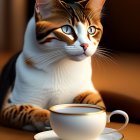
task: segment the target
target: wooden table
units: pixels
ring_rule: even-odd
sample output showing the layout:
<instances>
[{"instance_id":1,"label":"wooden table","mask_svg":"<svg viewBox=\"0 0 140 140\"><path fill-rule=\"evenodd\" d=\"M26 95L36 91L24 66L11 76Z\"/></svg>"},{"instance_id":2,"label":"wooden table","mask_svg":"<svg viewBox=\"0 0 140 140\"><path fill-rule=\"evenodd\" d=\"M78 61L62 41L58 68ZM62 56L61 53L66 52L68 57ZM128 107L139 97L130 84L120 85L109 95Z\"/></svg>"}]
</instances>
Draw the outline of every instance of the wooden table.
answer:
<instances>
[{"instance_id":1,"label":"wooden table","mask_svg":"<svg viewBox=\"0 0 140 140\"><path fill-rule=\"evenodd\" d=\"M127 127L123 130L121 132L124 136L124 140L140 140L140 125L136 124L133 124L129 123ZM106 126L117 129L121 127L119 126L123 125L119 123L110 123L110 124Z\"/></svg>"},{"instance_id":2,"label":"wooden table","mask_svg":"<svg viewBox=\"0 0 140 140\"><path fill-rule=\"evenodd\" d=\"M12 129L10 128L1 127L0 125L0 140L33 140L33 135L34 137L35 133L31 132L24 131ZM140 125L136 124L132 124L130 123L125 129L121 131L124 135L125 136L125 140L140 140ZM111 127L116 129L120 127L122 125L119 123L112 123L110 124L106 127Z\"/></svg>"}]
</instances>

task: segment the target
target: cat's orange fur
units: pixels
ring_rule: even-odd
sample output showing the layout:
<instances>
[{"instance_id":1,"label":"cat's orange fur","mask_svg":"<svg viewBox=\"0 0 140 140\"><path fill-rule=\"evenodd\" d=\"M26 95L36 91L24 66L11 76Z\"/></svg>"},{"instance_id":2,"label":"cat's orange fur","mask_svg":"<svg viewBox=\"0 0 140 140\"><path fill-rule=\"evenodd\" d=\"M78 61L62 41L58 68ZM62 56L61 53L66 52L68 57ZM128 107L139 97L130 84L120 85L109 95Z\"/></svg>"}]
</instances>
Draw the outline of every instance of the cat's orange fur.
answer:
<instances>
[{"instance_id":1,"label":"cat's orange fur","mask_svg":"<svg viewBox=\"0 0 140 140\"><path fill-rule=\"evenodd\" d=\"M31 125L31 124L37 129L36 125L38 125L40 123L44 124L44 126L47 124L49 124L49 111L44 109L39 108L31 106L32 105L11 105L11 106L4 108L1 112L0 118L0 122L5 125L8 126L16 128L22 128L27 125Z\"/></svg>"},{"instance_id":2,"label":"cat's orange fur","mask_svg":"<svg viewBox=\"0 0 140 140\"><path fill-rule=\"evenodd\" d=\"M105 107L104 103L100 95L89 91L87 91L85 92L80 94L80 95L76 97L75 96L74 103L92 104L98 105L104 107Z\"/></svg>"}]
</instances>

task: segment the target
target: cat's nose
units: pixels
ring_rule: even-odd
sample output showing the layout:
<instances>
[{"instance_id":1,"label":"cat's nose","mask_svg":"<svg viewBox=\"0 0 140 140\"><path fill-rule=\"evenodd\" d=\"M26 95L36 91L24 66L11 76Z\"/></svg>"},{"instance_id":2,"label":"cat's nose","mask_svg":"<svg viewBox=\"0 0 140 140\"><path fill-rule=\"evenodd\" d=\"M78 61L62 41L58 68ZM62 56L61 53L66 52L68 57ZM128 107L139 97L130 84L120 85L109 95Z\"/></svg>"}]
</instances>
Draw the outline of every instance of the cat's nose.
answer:
<instances>
[{"instance_id":1,"label":"cat's nose","mask_svg":"<svg viewBox=\"0 0 140 140\"><path fill-rule=\"evenodd\" d=\"M85 43L84 43L80 45L85 51L88 47L90 45L86 43Z\"/></svg>"}]
</instances>

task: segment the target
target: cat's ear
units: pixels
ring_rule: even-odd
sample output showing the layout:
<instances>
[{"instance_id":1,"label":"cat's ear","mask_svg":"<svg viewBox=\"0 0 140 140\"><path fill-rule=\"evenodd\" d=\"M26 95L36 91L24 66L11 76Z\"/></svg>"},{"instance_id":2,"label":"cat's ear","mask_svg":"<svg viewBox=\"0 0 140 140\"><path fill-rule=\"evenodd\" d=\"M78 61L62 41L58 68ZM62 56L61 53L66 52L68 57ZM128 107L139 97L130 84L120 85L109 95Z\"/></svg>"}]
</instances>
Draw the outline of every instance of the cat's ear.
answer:
<instances>
[{"instance_id":1,"label":"cat's ear","mask_svg":"<svg viewBox=\"0 0 140 140\"><path fill-rule=\"evenodd\" d=\"M52 0L36 0L35 9L36 12L41 14L41 12L43 16L43 8L44 10L43 6L44 7L49 4L50 4L50 1Z\"/></svg>"},{"instance_id":2,"label":"cat's ear","mask_svg":"<svg viewBox=\"0 0 140 140\"><path fill-rule=\"evenodd\" d=\"M95 9L95 11L98 10L96 11L101 11L106 0L88 0L87 4L85 6L86 9Z\"/></svg>"},{"instance_id":3,"label":"cat's ear","mask_svg":"<svg viewBox=\"0 0 140 140\"><path fill-rule=\"evenodd\" d=\"M89 0L83 0L75 2L79 4L82 5L85 9L85 7Z\"/></svg>"},{"instance_id":4,"label":"cat's ear","mask_svg":"<svg viewBox=\"0 0 140 140\"><path fill-rule=\"evenodd\" d=\"M35 9L36 15L38 15L43 18L49 17L51 13L50 10L51 9L55 6L53 5L57 5L55 4L58 3L58 0L36 0Z\"/></svg>"}]
</instances>

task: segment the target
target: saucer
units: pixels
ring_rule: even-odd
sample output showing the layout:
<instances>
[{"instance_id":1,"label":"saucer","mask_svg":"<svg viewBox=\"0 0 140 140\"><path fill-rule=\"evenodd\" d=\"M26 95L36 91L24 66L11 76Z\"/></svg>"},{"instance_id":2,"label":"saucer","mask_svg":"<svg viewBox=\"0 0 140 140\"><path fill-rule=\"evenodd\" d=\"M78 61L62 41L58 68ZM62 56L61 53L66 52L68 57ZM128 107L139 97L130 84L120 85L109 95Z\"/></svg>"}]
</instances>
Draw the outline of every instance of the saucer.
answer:
<instances>
[{"instance_id":1,"label":"saucer","mask_svg":"<svg viewBox=\"0 0 140 140\"><path fill-rule=\"evenodd\" d=\"M118 133L116 130L109 128L105 128L104 132L102 133L106 132L104 133L108 133L109 134L104 134L99 136L98 138L94 139L95 140L123 140L124 138L123 133L122 135L119 131ZM34 138L36 140L61 140L52 129L51 131L47 131L41 132L35 135ZM116 131L116 132L109 133L112 131Z\"/></svg>"}]
</instances>

